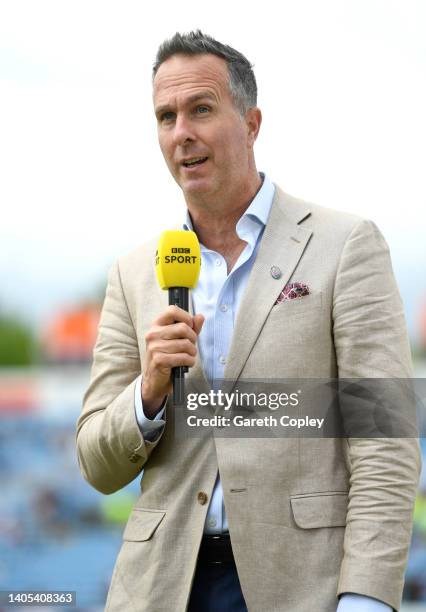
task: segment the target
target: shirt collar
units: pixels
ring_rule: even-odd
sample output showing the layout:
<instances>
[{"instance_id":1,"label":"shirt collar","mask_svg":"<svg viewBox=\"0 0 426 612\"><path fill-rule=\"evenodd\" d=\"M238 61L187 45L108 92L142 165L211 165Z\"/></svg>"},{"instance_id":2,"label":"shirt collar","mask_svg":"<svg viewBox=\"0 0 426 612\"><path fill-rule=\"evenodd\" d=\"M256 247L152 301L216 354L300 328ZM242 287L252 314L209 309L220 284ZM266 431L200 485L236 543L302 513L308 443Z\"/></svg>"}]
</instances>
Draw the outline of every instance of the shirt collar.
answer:
<instances>
[{"instance_id":1,"label":"shirt collar","mask_svg":"<svg viewBox=\"0 0 426 612\"><path fill-rule=\"evenodd\" d=\"M270 211L275 191L275 186L267 176L267 175L261 172L260 175L263 180L263 183L247 209L239 220L236 227L236 231L239 237L250 244L256 242L260 232L266 224ZM188 210L187 209L185 222L183 224L183 229L193 231L192 221Z\"/></svg>"}]
</instances>

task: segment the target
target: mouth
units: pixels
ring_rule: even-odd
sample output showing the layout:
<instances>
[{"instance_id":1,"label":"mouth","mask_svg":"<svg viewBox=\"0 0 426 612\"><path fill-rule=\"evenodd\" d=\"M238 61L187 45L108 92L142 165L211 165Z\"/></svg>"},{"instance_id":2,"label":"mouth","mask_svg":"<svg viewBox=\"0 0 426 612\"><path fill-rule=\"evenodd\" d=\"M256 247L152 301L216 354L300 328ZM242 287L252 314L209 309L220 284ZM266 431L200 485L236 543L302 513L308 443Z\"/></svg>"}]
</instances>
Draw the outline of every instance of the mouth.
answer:
<instances>
[{"instance_id":1,"label":"mouth","mask_svg":"<svg viewBox=\"0 0 426 612\"><path fill-rule=\"evenodd\" d=\"M190 168L202 165L204 163L207 161L208 157L195 157L186 160L182 162L182 165L187 168Z\"/></svg>"}]
</instances>

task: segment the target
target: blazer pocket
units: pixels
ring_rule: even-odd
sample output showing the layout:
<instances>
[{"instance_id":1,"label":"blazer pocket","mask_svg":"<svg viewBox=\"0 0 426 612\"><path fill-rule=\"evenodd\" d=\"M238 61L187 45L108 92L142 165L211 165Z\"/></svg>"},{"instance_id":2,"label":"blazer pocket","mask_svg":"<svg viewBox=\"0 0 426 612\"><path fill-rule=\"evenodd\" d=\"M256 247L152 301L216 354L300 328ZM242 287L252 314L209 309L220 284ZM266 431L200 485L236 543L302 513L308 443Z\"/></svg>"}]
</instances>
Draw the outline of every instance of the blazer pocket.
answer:
<instances>
[{"instance_id":1,"label":"blazer pocket","mask_svg":"<svg viewBox=\"0 0 426 612\"><path fill-rule=\"evenodd\" d=\"M274 304L270 314L272 315L279 314L283 316L288 315L289 316L300 313L304 313L310 310L320 310L323 306L323 296L322 291L314 294L310 294L306 296L298 298L284 300L278 304Z\"/></svg>"},{"instance_id":2,"label":"blazer pocket","mask_svg":"<svg viewBox=\"0 0 426 612\"><path fill-rule=\"evenodd\" d=\"M134 508L123 533L123 540L128 541L146 541L150 539L160 524L166 514L165 511L148 509Z\"/></svg>"},{"instance_id":3,"label":"blazer pocket","mask_svg":"<svg viewBox=\"0 0 426 612\"><path fill-rule=\"evenodd\" d=\"M348 500L348 492L326 492L319 493L295 495L291 496L290 501L294 519L297 526L304 529L308 529L326 527L337 527L346 525L346 520Z\"/></svg>"}]
</instances>

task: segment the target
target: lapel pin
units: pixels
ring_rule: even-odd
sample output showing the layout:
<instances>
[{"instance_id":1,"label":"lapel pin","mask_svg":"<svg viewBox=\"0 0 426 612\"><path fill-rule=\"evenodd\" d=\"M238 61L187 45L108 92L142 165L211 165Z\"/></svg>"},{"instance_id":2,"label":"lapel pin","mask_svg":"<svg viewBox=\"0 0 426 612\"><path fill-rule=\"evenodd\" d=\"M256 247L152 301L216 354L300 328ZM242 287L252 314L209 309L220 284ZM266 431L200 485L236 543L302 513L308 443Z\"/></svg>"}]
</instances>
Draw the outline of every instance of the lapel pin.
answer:
<instances>
[{"instance_id":1,"label":"lapel pin","mask_svg":"<svg viewBox=\"0 0 426 612\"><path fill-rule=\"evenodd\" d=\"M277 279L279 279L282 275L281 269L277 266L272 266L270 270L270 271L272 278Z\"/></svg>"}]
</instances>

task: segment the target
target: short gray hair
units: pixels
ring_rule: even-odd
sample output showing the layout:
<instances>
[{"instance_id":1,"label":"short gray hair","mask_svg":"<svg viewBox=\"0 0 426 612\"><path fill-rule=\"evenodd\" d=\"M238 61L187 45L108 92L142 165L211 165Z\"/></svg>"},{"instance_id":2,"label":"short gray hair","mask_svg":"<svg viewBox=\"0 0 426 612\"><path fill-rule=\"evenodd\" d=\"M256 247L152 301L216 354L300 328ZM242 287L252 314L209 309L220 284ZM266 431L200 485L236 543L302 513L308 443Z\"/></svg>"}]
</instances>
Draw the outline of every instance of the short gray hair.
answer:
<instances>
[{"instance_id":1,"label":"short gray hair","mask_svg":"<svg viewBox=\"0 0 426 612\"><path fill-rule=\"evenodd\" d=\"M210 36L202 33L200 29L183 34L176 32L170 39L166 39L159 47L153 68L153 80L160 66L160 65L172 56L176 54L196 55L201 54L213 54L225 60L227 65L229 76L229 88L235 104L240 113L244 116L248 109L257 106L257 86L255 76L250 63L244 55L235 49L216 40Z\"/></svg>"}]
</instances>

